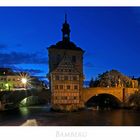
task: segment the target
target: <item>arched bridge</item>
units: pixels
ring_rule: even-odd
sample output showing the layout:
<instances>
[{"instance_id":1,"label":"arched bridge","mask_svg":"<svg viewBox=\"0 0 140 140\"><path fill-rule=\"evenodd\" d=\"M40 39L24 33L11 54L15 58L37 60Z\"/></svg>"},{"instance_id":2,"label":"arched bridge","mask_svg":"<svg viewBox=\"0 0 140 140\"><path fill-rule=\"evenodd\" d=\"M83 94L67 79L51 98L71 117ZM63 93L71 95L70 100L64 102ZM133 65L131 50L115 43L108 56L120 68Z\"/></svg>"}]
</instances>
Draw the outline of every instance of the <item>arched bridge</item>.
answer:
<instances>
[{"instance_id":1,"label":"arched bridge","mask_svg":"<svg viewBox=\"0 0 140 140\"><path fill-rule=\"evenodd\" d=\"M108 94L115 96L119 101L123 102L127 101L127 100L129 96L139 90L137 89L139 88L122 88L116 87L118 88L114 87L109 87L111 88L105 87L96 87L92 88L83 88L83 92L82 96L83 94L83 99L84 103L85 103L94 96L96 96L100 94L105 94L103 93Z\"/></svg>"},{"instance_id":2,"label":"arched bridge","mask_svg":"<svg viewBox=\"0 0 140 140\"><path fill-rule=\"evenodd\" d=\"M11 102L16 105L19 105L21 102L22 101L25 99L29 99L28 101L36 98L37 100L37 98L41 101L43 101L47 103L48 102L50 102L50 97L49 90L35 91L31 91L33 92L26 90L22 90L24 91L9 91L9 92L7 91L3 92L0 100L3 102Z\"/></svg>"}]
</instances>

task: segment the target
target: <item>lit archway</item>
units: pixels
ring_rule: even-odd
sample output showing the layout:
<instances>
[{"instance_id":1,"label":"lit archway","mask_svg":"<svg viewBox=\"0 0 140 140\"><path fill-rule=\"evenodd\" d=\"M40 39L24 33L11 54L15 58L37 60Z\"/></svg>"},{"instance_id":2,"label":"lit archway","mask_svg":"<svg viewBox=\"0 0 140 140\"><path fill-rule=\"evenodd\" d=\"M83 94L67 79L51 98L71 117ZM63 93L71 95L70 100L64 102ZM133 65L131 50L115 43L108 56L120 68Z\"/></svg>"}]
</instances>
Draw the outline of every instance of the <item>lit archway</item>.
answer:
<instances>
[{"instance_id":1,"label":"lit archway","mask_svg":"<svg viewBox=\"0 0 140 140\"><path fill-rule=\"evenodd\" d=\"M32 106L44 104L46 103L46 100L43 99L38 97L39 96L30 96L28 97L27 97L20 101L19 104L20 107L25 106Z\"/></svg>"}]
</instances>

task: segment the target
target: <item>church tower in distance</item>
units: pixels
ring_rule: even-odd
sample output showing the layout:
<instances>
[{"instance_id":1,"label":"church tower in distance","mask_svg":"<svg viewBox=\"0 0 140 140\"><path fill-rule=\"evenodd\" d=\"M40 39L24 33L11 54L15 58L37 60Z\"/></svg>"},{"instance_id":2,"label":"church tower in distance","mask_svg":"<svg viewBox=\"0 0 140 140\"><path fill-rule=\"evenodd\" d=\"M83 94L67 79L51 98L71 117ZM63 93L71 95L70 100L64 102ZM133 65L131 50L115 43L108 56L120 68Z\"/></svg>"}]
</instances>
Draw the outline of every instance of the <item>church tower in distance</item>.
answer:
<instances>
[{"instance_id":1,"label":"church tower in distance","mask_svg":"<svg viewBox=\"0 0 140 140\"><path fill-rule=\"evenodd\" d=\"M62 41L57 42L55 45L51 45L48 49L49 61L49 74L48 74L50 86L51 96L51 103L52 109L56 110L67 111L72 111L84 107L84 104L82 98L83 78L84 80L83 69L83 56L84 52L81 48L77 47L74 43L70 41L70 27L67 21L67 17L65 14L65 21L62 27Z\"/></svg>"}]
</instances>

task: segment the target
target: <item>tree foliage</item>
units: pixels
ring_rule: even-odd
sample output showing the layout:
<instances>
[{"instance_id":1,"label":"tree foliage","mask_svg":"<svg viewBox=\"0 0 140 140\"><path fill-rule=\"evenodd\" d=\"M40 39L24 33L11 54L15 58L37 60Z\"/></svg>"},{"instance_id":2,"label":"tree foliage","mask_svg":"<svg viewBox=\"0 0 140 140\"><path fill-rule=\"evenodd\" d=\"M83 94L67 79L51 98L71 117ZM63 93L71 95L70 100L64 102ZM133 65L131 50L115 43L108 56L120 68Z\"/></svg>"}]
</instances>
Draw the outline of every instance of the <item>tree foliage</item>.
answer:
<instances>
[{"instance_id":1,"label":"tree foliage","mask_svg":"<svg viewBox=\"0 0 140 140\"><path fill-rule=\"evenodd\" d=\"M94 87L94 81L92 77L89 84L89 87Z\"/></svg>"},{"instance_id":2,"label":"tree foliage","mask_svg":"<svg viewBox=\"0 0 140 140\"><path fill-rule=\"evenodd\" d=\"M128 105L134 108L139 109L140 109L140 91L137 92L131 95L130 96L128 100Z\"/></svg>"},{"instance_id":3,"label":"tree foliage","mask_svg":"<svg viewBox=\"0 0 140 140\"><path fill-rule=\"evenodd\" d=\"M140 76L138 79L137 77L139 87L140 89Z\"/></svg>"},{"instance_id":4,"label":"tree foliage","mask_svg":"<svg viewBox=\"0 0 140 140\"><path fill-rule=\"evenodd\" d=\"M116 70L109 70L111 71L107 71L103 73L98 75L97 80L96 78L94 82L93 79L93 77L91 80L89 86L92 87L123 87L121 86L126 87L131 87L132 85L132 79L124 75L118 71Z\"/></svg>"}]
</instances>

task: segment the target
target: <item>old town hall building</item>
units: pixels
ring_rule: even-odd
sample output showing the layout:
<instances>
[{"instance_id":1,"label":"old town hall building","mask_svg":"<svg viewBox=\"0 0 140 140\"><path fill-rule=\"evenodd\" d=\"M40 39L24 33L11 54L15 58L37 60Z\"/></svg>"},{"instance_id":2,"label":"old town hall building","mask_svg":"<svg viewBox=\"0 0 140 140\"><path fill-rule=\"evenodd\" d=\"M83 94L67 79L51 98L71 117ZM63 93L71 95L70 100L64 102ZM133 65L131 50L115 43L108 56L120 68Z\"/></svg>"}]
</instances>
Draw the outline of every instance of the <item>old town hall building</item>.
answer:
<instances>
[{"instance_id":1,"label":"old town hall building","mask_svg":"<svg viewBox=\"0 0 140 140\"><path fill-rule=\"evenodd\" d=\"M62 110L67 111L76 110L82 107L83 107L82 95L83 79L84 79L83 72L83 57L84 51L80 48L75 45L70 39L70 27L68 23L67 22L67 18L65 14L65 21L62 27L62 41L57 42L55 45L51 45L48 49L49 61L49 76L51 95L51 104L53 109L56 110Z\"/></svg>"}]
</instances>

